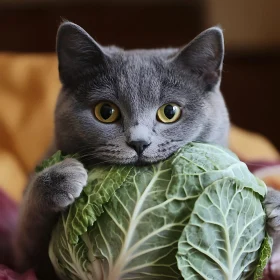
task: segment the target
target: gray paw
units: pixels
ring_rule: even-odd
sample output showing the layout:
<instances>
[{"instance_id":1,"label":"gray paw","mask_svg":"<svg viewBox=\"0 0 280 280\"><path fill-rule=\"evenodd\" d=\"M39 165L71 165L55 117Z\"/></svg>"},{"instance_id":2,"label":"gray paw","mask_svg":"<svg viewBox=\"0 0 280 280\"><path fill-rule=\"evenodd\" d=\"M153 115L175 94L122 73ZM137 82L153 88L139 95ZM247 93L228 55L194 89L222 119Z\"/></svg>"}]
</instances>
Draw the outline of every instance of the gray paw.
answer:
<instances>
[{"instance_id":1,"label":"gray paw","mask_svg":"<svg viewBox=\"0 0 280 280\"><path fill-rule=\"evenodd\" d=\"M69 158L51 167L46 169L39 174L35 180L34 189L37 198L42 207L46 207L55 211L61 211L74 202L75 198L79 197L80 193L87 182L87 172L81 163L75 159Z\"/></svg>"},{"instance_id":2,"label":"gray paw","mask_svg":"<svg viewBox=\"0 0 280 280\"><path fill-rule=\"evenodd\" d=\"M266 212L268 219L267 221L268 229L272 234L276 232L280 231L280 191L275 190L271 188L268 188L268 192L266 197L264 201L264 204Z\"/></svg>"}]
</instances>

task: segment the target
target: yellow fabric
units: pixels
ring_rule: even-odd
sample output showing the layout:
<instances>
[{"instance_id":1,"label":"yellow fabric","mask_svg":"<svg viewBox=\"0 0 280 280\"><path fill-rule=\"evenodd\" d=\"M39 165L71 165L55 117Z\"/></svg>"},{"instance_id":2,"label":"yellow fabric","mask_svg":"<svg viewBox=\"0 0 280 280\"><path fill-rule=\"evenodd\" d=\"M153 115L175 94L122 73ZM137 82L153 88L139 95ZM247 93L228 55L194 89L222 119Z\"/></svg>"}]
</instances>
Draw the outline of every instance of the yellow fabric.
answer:
<instances>
[{"instance_id":1,"label":"yellow fabric","mask_svg":"<svg viewBox=\"0 0 280 280\"><path fill-rule=\"evenodd\" d=\"M32 170L47 148L52 139L53 127L53 112L57 96L60 86L57 70L57 61L54 54L0 54L0 186L13 198L18 201L21 197L22 191L26 184L28 173ZM234 151L244 159L279 159L279 154L269 141L262 137L233 127L231 132L230 143Z\"/></svg>"},{"instance_id":2,"label":"yellow fabric","mask_svg":"<svg viewBox=\"0 0 280 280\"><path fill-rule=\"evenodd\" d=\"M232 125L230 135L229 142L231 150L238 154L240 158L252 161L255 160L271 161L275 161L280 159L279 153L275 147L274 147L270 141L263 136L256 133L250 132Z\"/></svg>"},{"instance_id":3,"label":"yellow fabric","mask_svg":"<svg viewBox=\"0 0 280 280\"><path fill-rule=\"evenodd\" d=\"M6 190L14 199L19 200L27 178L27 174L32 170L35 164L40 158L51 141L53 126L53 110L55 102L60 86L57 71L57 62L54 55L28 55L6 54L0 54L0 186Z\"/></svg>"}]
</instances>

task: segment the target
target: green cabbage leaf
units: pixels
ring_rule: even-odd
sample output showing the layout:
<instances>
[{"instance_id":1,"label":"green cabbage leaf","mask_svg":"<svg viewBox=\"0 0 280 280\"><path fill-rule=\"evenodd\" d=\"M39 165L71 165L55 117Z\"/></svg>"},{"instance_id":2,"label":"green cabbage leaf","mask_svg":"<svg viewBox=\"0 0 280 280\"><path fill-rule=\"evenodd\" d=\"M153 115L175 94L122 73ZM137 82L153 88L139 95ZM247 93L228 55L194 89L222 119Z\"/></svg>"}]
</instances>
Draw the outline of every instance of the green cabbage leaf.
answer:
<instances>
[{"instance_id":1,"label":"green cabbage leaf","mask_svg":"<svg viewBox=\"0 0 280 280\"><path fill-rule=\"evenodd\" d=\"M69 211L62 214L53 232L49 248L49 256L57 273L61 279L85 279L94 280L141 279L145 280L164 279L247 279L255 274L255 280L260 276L270 255L270 244L267 240L265 228L266 217L261 203L266 194L266 185L250 173L246 165L228 150L214 145L191 142L165 161L147 166L99 166L90 171L88 182L81 195L69 209ZM49 162L55 163L52 157Z\"/></svg>"}]
</instances>

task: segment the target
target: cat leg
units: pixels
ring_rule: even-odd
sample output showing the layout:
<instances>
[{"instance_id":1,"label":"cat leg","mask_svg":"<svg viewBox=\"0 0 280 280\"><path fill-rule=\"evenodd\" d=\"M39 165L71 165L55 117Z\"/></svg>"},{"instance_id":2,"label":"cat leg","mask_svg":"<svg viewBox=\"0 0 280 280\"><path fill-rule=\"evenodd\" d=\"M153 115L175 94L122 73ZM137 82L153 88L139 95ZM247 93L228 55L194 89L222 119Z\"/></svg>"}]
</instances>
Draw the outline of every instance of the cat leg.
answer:
<instances>
[{"instance_id":1,"label":"cat leg","mask_svg":"<svg viewBox=\"0 0 280 280\"><path fill-rule=\"evenodd\" d=\"M19 223L16 235L15 246L17 269L20 271L24 271L30 268L34 269L40 279L54 279L54 273L48 255L48 247L52 231L59 213L67 208L80 194L87 181L87 173L82 164L76 160L69 158L44 170L33 177L25 192L20 213Z\"/></svg>"}]
</instances>

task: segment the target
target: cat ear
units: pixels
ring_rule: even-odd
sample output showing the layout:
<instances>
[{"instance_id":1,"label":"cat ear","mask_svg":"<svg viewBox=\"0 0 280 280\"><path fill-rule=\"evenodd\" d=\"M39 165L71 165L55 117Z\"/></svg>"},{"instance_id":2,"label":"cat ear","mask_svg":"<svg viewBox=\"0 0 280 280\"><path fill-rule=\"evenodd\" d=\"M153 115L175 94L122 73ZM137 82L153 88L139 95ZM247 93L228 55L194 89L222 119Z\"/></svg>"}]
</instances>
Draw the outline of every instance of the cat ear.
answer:
<instances>
[{"instance_id":1,"label":"cat ear","mask_svg":"<svg viewBox=\"0 0 280 280\"><path fill-rule=\"evenodd\" d=\"M218 27L214 27L206 30L199 35L180 51L174 59L175 62L183 66L183 68L187 68L196 73L202 75L206 83L213 84L217 83L221 74L222 66L224 55L224 43L223 34L222 30Z\"/></svg>"},{"instance_id":2,"label":"cat ear","mask_svg":"<svg viewBox=\"0 0 280 280\"><path fill-rule=\"evenodd\" d=\"M85 74L90 71L95 70L102 64L106 63L107 56L102 49L102 48L86 31L79 26L71 22L65 22L60 25L57 34L57 41L56 46L58 58L59 68L59 73L61 81L64 85L69 84L74 82L81 76Z\"/></svg>"}]
</instances>

